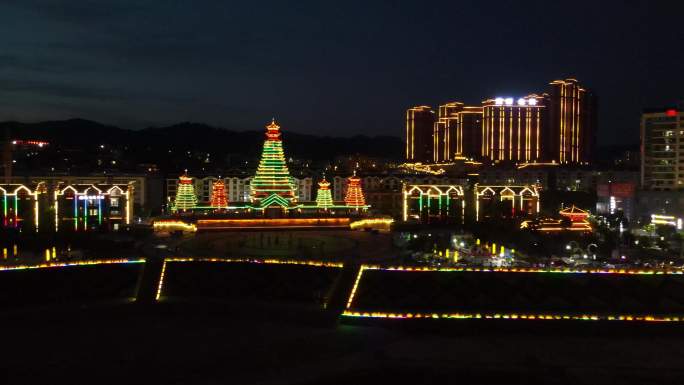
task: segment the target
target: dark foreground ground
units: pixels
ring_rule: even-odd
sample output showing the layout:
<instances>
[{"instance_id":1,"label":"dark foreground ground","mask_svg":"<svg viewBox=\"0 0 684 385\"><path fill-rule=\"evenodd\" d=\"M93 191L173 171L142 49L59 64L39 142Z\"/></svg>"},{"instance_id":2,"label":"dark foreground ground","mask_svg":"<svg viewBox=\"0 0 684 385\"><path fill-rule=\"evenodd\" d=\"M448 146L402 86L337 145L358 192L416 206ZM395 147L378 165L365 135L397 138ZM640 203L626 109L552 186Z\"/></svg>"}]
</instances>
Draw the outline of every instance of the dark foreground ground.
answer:
<instances>
[{"instance_id":1,"label":"dark foreground ground","mask_svg":"<svg viewBox=\"0 0 684 385\"><path fill-rule=\"evenodd\" d=\"M167 302L145 306L122 302L87 306L65 305L0 313L2 340L0 347L0 384L374 384L682 384L684 377L684 327L633 324L557 323L552 326L527 323L501 325L444 320L417 328L398 320L379 326L346 325L335 322L335 318L312 307L232 302Z\"/></svg>"}]
</instances>

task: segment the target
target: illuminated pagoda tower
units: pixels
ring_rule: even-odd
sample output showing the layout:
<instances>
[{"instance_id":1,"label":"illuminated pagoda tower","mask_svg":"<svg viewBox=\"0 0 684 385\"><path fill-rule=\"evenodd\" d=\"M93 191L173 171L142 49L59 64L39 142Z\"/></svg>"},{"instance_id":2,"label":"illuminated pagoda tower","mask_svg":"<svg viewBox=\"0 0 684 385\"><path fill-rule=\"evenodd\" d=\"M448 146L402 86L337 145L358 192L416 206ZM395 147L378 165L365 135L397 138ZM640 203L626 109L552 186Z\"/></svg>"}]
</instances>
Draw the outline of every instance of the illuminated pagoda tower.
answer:
<instances>
[{"instance_id":1,"label":"illuminated pagoda tower","mask_svg":"<svg viewBox=\"0 0 684 385\"><path fill-rule=\"evenodd\" d=\"M323 179L318 183L319 187L317 191L316 200L316 207L326 209L334 205L333 201L330 188L329 189L330 184L323 175Z\"/></svg>"},{"instance_id":2,"label":"illuminated pagoda tower","mask_svg":"<svg viewBox=\"0 0 684 385\"><path fill-rule=\"evenodd\" d=\"M348 178L348 182L347 191L344 199L346 206L357 209L366 207L365 200L360 182L362 182L360 178L356 176L355 170L353 176Z\"/></svg>"},{"instance_id":3,"label":"illuminated pagoda tower","mask_svg":"<svg viewBox=\"0 0 684 385\"><path fill-rule=\"evenodd\" d=\"M211 207L216 208L223 208L227 207L227 198L224 181L221 179L217 179L219 180L214 181L212 185L211 203Z\"/></svg>"},{"instance_id":4,"label":"illuminated pagoda tower","mask_svg":"<svg viewBox=\"0 0 684 385\"><path fill-rule=\"evenodd\" d=\"M197 205L197 200L193 183L192 178L186 174L179 177L179 182L174 203L174 210L181 210L186 211L195 208Z\"/></svg>"},{"instance_id":5,"label":"illuminated pagoda tower","mask_svg":"<svg viewBox=\"0 0 684 385\"><path fill-rule=\"evenodd\" d=\"M282 144L280 128L273 120L270 124L266 126L266 139L264 143L261 159L255 176L251 183L251 198L253 202L258 202L261 207L267 207L273 204L279 205L283 207L289 207L296 199L295 185L291 177L286 163Z\"/></svg>"}]
</instances>

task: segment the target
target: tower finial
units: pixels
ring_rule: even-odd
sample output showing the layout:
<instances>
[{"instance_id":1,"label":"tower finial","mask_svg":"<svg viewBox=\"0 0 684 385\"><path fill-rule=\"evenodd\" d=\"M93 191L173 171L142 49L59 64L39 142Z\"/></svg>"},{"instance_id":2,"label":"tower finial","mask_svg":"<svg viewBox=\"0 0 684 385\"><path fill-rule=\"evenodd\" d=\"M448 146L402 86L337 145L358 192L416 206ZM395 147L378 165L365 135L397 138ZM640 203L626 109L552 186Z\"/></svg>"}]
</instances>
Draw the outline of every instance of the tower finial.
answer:
<instances>
[{"instance_id":1,"label":"tower finial","mask_svg":"<svg viewBox=\"0 0 684 385\"><path fill-rule=\"evenodd\" d=\"M275 118L272 118L272 119L271 123L266 126L267 129L274 129L276 130L280 128L280 126L276 123Z\"/></svg>"}]
</instances>

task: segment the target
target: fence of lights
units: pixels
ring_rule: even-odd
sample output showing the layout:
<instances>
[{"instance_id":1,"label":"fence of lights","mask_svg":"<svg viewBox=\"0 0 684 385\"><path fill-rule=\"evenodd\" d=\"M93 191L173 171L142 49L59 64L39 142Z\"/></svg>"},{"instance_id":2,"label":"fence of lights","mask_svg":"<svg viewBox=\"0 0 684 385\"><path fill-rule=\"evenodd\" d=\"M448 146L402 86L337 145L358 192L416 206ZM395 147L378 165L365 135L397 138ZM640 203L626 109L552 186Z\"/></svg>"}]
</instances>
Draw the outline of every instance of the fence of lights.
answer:
<instances>
[{"instance_id":1,"label":"fence of lights","mask_svg":"<svg viewBox=\"0 0 684 385\"><path fill-rule=\"evenodd\" d=\"M489 320L494 319L517 320L570 320L593 321L630 321L653 322L684 322L684 317L672 316L636 315L607 315L585 314L580 315L558 314L528 314L506 313L407 313L365 312L350 311L346 310L341 314L346 317L367 318L403 319L485 319Z\"/></svg>"},{"instance_id":2,"label":"fence of lights","mask_svg":"<svg viewBox=\"0 0 684 385\"><path fill-rule=\"evenodd\" d=\"M665 316L625 314L609 315L585 314L550 314L517 312L513 313L486 313L482 312L468 313L458 313L430 312L431 313L361 311L353 309L353 302L365 270L374 270L412 272L478 272L485 273L489 272L520 273L556 273L589 274L645 275L658 275L669 274L680 275L684 272L676 270L640 270L618 269L591 269L583 270L573 269L505 268L457 268L413 267L395 266L385 267L377 265L361 265L342 315L342 317L388 319L495 319L518 320L571 320L594 321L630 321L653 322L684 322L684 316Z\"/></svg>"},{"instance_id":3,"label":"fence of lights","mask_svg":"<svg viewBox=\"0 0 684 385\"><path fill-rule=\"evenodd\" d=\"M499 106L513 106L515 101L513 97L496 97L494 100L494 105ZM536 106L538 102L536 98L517 98L517 106Z\"/></svg>"},{"instance_id":4,"label":"fence of lights","mask_svg":"<svg viewBox=\"0 0 684 385\"><path fill-rule=\"evenodd\" d=\"M393 218L370 218L364 219L349 223L350 229L354 230L370 228L386 230L389 230L394 222Z\"/></svg>"},{"instance_id":5,"label":"fence of lights","mask_svg":"<svg viewBox=\"0 0 684 385\"><path fill-rule=\"evenodd\" d=\"M395 266L361 265L341 316L355 318L396 319L436 319L533 320L626 321L649 322L684 322L684 316L680 315L620 314L605 315L585 313L569 314L534 312L512 312L508 313L486 312L383 312L368 310L357 310L353 308L354 299L362 279L364 271L371 270L409 272L447 272L542 273L599 274L638 275L682 275L684 272L677 270L641 270L619 269L589 269L585 270L571 269L507 268L441 268L418 266ZM333 262L309 260L254 259L247 258L166 258L163 262L155 298L159 300L162 294L167 264L171 262L197 262L242 263L288 265L301 265L315 267L343 268L344 264L340 262ZM48 263L36 265L25 265L0 267L0 272L5 271L113 264L145 263L145 259L129 259L121 258L57 263Z\"/></svg>"},{"instance_id":6,"label":"fence of lights","mask_svg":"<svg viewBox=\"0 0 684 385\"><path fill-rule=\"evenodd\" d=\"M153 222L153 227L154 231L177 231L196 232L197 230L196 225L178 220L158 220Z\"/></svg>"},{"instance_id":7,"label":"fence of lights","mask_svg":"<svg viewBox=\"0 0 684 385\"><path fill-rule=\"evenodd\" d=\"M28 270L29 269L57 268L62 267L87 266L109 264L143 263L145 262L145 259L104 259L102 260L95 260L81 261L57 263L47 263L35 265L28 265L6 266L0 267L0 271Z\"/></svg>"}]
</instances>

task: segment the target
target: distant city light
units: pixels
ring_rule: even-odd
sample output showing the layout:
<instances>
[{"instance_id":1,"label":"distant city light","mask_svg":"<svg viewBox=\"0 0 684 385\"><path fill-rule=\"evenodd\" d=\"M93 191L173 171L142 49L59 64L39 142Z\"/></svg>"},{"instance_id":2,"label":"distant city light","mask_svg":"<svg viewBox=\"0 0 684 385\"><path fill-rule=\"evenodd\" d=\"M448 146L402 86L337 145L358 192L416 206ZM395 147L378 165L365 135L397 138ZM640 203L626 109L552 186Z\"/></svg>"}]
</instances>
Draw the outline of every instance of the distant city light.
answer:
<instances>
[{"instance_id":1,"label":"distant city light","mask_svg":"<svg viewBox=\"0 0 684 385\"><path fill-rule=\"evenodd\" d=\"M510 97L505 99L505 104L508 105L512 105L513 103L513 98Z\"/></svg>"},{"instance_id":2,"label":"distant city light","mask_svg":"<svg viewBox=\"0 0 684 385\"><path fill-rule=\"evenodd\" d=\"M533 98L529 98L531 99L528 99L528 104L533 106L537 105L537 100Z\"/></svg>"},{"instance_id":3,"label":"distant city light","mask_svg":"<svg viewBox=\"0 0 684 385\"><path fill-rule=\"evenodd\" d=\"M523 98L519 98L518 101L518 105L522 106L526 105L526 100Z\"/></svg>"},{"instance_id":4,"label":"distant city light","mask_svg":"<svg viewBox=\"0 0 684 385\"><path fill-rule=\"evenodd\" d=\"M49 143L44 141L32 140L12 140L11 144L15 145L30 146L36 146L41 148L45 146L49 145Z\"/></svg>"},{"instance_id":5,"label":"distant city light","mask_svg":"<svg viewBox=\"0 0 684 385\"><path fill-rule=\"evenodd\" d=\"M504 99L500 97L497 97L495 100L495 104L498 105L502 105L504 103Z\"/></svg>"}]
</instances>

